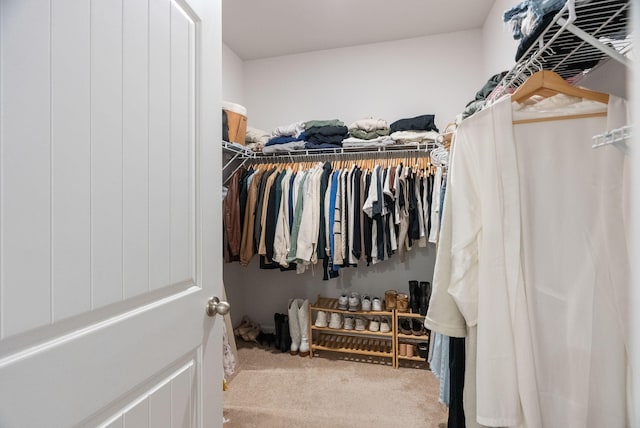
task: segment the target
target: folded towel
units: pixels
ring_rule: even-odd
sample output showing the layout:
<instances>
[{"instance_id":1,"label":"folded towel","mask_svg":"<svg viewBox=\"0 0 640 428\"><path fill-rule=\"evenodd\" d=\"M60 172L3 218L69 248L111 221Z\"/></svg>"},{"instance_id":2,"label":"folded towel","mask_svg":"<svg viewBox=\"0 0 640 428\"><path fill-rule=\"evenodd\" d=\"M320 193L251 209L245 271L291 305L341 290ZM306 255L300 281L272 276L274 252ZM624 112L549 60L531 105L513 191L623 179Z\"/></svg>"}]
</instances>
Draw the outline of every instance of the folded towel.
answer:
<instances>
[{"instance_id":1,"label":"folded towel","mask_svg":"<svg viewBox=\"0 0 640 428\"><path fill-rule=\"evenodd\" d=\"M434 120L436 115L422 115L411 118L405 119L401 119L395 122L390 125L390 129L392 133L399 131L415 130L434 131L438 132L438 128L436 126Z\"/></svg>"},{"instance_id":2,"label":"folded towel","mask_svg":"<svg viewBox=\"0 0 640 428\"><path fill-rule=\"evenodd\" d=\"M380 129L390 129L388 124L384 119L364 118L366 119L361 119L354 122L348 127L350 131L354 129L359 129L365 131L372 131Z\"/></svg>"}]
</instances>

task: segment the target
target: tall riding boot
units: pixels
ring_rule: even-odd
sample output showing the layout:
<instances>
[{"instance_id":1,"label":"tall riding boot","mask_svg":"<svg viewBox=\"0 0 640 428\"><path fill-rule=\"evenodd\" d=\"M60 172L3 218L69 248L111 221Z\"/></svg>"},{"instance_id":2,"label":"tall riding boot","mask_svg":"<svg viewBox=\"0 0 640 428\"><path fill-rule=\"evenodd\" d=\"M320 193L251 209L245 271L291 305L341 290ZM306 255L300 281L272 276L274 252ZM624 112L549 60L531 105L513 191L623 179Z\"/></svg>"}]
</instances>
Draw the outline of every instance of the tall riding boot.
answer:
<instances>
[{"instance_id":1,"label":"tall riding boot","mask_svg":"<svg viewBox=\"0 0 640 428\"><path fill-rule=\"evenodd\" d=\"M274 313L274 336L275 334L274 343L276 349L280 349L281 337L282 323L281 321L280 314L278 313Z\"/></svg>"},{"instance_id":2,"label":"tall riding boot","mask_svg":"<svg viewBox=\"0 0 640 428\"><path fill-rule=\"evenodd\" d=\"M421 295L420 290L420 286L418 281L409 281L410 301L411 313L418 313L420 309L420 301Z\"/></svg>"},{"instance_id":3,"label":"tall riding boot","mask_svg":"<svg viewBox=\"0 0 640 428\"><path fill-rule=\"evenodd\" d=\"M421 281L420 284L421 293L420 306L420 315L426 316L429 305L431 294L431 283L427 281Z\"/></svg>"},{"instance_id":4,"label":"tall riding boot","mask_svg":"<svg viewBox=\"0 0 640 428\"><path fill-rule=\"evenodd\" d=\"M289 299L288 309L289 331L291 339L290 352L291 355L297 355L300 347L301 337L301 328L299 324L299 318L298 314L299 310L299 302L302 299Z\"/></svg>"},{"instance_id":5,"label":"tall riding boot","mask_svg":"<svg viewBox=\"0 0 640 428\"><path fill-rule=\"evenodd\" d=\"M291 340L289 326L289 318L287 315L281 314L282 318L282 324L281 339L280 348L281 352L286 352L290 350L291 344Z\"/></svg>"},{"instance_id":6,"label":"tall riding boot","mask_svg":"<svg viewBox=\"0 0 640 428\"><path fill-rule=\"evenodd\" d=\"M299 354L300 356L305 357L309 355L309 313L309 303L306 299L299 304L298 318L300 331L301 343L300 341Z\"/></svg>"}]
</instances>

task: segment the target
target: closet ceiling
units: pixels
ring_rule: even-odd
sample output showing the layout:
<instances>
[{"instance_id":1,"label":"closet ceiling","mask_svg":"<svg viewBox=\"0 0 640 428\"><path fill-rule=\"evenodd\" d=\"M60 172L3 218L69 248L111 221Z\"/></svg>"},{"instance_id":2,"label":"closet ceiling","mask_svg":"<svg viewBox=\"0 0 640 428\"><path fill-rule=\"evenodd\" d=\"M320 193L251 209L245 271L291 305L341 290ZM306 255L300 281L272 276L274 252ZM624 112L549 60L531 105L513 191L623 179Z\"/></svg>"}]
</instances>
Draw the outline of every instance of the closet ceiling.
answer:
<instances>
[{"instance_id":1,"label":"closet ceiling","mask_svg":"<svg viewBox=\"0 0 640 428\"><path fill-rule=\"evenodd\" d=\"M494 0L328 0L222 0L223 41L244 60L248 60L394 40L480 28L483 24L493 4ZM372 61L377 60L373 51Z\"/></svg>"}]
</instances>

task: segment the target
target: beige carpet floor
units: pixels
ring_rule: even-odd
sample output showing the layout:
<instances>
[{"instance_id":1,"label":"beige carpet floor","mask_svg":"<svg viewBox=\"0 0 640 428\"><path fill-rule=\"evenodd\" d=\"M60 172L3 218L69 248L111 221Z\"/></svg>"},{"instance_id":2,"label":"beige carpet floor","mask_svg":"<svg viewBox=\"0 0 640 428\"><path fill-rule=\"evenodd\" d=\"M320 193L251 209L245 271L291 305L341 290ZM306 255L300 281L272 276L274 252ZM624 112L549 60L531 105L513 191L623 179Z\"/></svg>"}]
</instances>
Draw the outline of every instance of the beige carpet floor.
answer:
<instances>
[{"instance_id":1,"label":"beige carpet floor","mask_svg":"<svg viewBox=\"0 0 640 428\"><path fill-rule=\"evenodd\" d=\"M245 344L240 340L238 351L239 366L224 395L224 416L229 420L224 428L388 428L392 427L413 428L447 428L447 408L438 402L438 383L433 374L425 368L391 367L386 359L364 362L357 356L327 352L322 352L312 359L277 352L273 349Z\"/></svg>"}]
</instances>

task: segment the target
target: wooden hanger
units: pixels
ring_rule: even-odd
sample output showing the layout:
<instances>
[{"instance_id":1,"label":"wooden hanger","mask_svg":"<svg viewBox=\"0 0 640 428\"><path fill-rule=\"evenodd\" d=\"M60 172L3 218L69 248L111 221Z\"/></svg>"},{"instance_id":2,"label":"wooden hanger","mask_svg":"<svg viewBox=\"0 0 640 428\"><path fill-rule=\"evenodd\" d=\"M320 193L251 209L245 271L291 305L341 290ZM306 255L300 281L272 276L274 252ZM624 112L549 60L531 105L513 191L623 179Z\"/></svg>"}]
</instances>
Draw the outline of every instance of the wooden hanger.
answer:
<instances>
[{"instance_id":1,"label":"wooden hanger","mask_svg":"<svg viewBox=\"0 0 640 428\"><path fill-rule=\"evenodd\" d=\"M559 94L563 94L575 97L596 101L607 105L610 99L608 94L572 86L558 74L549 70L542 70L535 73L526 80L511 96L511 100L520 103L524 102L532 97L537 95L546 98ZM529 119L517 120L512 121L515 124L520 124L547 121L606 116L607 112L553 116Z\"/></svg>"}]
</instances>

